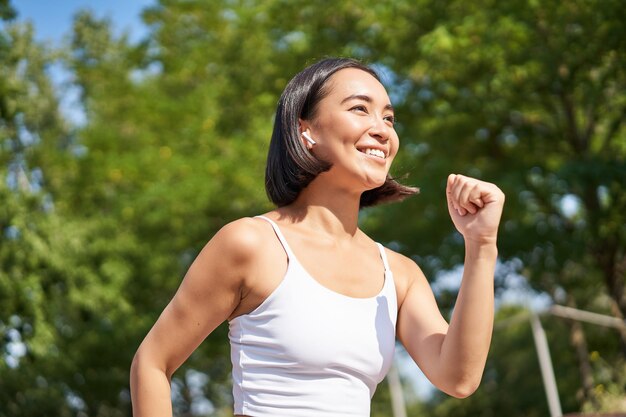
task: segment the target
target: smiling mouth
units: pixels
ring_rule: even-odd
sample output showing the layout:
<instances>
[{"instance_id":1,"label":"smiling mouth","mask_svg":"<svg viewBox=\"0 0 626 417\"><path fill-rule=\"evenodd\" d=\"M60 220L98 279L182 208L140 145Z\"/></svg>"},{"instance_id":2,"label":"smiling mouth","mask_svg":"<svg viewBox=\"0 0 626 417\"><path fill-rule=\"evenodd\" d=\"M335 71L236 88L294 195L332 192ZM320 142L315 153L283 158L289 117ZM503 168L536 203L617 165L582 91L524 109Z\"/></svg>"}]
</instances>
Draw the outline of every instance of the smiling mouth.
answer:
<instances>
[{"instance_id":1,"label":"smiling mouth","mask_svg":"<svg viewBox=\"0 0 626 417\"><path fill-rule=\"evenodd\" d=\"M370 148L366 148L362 149L358 149L359 152L382 159L382 160L386 159L386 155L385 154L382 150Z\"/></svg>"}]
</instances>

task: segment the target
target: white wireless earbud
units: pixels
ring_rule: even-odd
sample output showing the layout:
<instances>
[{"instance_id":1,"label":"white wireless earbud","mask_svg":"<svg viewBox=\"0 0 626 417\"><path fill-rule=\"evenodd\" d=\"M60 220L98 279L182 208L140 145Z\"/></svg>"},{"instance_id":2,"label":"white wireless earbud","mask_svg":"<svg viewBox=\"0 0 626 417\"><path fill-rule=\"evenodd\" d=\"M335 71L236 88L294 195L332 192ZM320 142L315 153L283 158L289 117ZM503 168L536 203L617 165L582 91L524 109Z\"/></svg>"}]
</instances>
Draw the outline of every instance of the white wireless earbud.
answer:
<instances>
[{"instance_id":1,"label":"white wireless earbud","mask_svg":"<svg viewBox=\"0 0 626 417\"><path fill-rule=\"evenodd\" d=\"M312 139L312 137L306 132L302 132L302 134L305 138L311 145L315 145L316 143L316 141Z\"/></svg>"}]
</instances>

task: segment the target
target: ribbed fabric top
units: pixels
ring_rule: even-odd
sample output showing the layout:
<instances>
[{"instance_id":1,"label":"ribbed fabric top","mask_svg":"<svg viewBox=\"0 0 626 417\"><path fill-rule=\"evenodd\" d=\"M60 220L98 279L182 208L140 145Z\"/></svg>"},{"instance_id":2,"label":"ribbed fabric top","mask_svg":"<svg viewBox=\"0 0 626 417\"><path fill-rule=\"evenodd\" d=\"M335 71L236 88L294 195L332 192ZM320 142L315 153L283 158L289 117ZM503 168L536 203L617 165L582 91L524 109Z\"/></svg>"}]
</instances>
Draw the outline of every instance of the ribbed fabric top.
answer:
<instances>
[{"instance_id":1,"label":"ribbed fabric top","mask_svg":"<svg viewBox=\"0 0 626 417\"><path fill-rule=\"evenodd\" d=\"M277 225L270 219L259 216L271 224L288 257L288 268L280 284L253 312L236 317L228 323L233 374L234 413L256 417L285 416L293 417L369 416L371 399L378 383L382 380L391 366L395 345L395 329L397 313L397 299L393 279L383 247L377 243L385 270L384 286L377 295L369 298L353 298L328 289L308 274L294 255Z\"/></svg>"}]
</instances>

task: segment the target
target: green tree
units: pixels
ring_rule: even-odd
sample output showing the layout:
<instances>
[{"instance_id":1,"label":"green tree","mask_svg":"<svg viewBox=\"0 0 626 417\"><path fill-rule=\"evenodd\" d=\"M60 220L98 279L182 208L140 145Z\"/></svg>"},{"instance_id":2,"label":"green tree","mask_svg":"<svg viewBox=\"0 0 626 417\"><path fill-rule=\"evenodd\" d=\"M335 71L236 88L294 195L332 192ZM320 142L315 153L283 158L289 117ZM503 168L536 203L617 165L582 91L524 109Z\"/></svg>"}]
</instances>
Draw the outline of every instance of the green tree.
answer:
<instances>
[{"instance_id":1,"label":"green tree","mask_svg":"<svg viewBox=\"0 0 626 417\"><path fill-rule=\"evenodd\" d=\"M0 190L0 326L2 358L0 365L0 416L71 415L88 406L94 415L119 415L129 403L122 390L127 380L126 368L134 349L127 343L129 327L137 325L128 321L133 309L125 298L127 280L135 274L133 265L137 251L133 236L119 231L116 223L110 219L86 218L61 210L51 185L63 181L64 165L74 159L72 130L60 115L58 100L46 69L61 55L33 41L33 27L18 22L4 25L0 34L0 68L2 72L0 94L0 158L2 162ZM9 6L3 3L3 11Z\"/></svg>"},{"instance_id":2,"label":"green tree","mask_svg":"<svg viewBox=\"0 0 626 417\"><path fill-rule=\"evenodd\" d=\"M32 27L5 24L0 32L0 117L1 161L15 188L1 188L3 201L0 296L13 301L0 305L3 349L15 349L16 331L28 350L15 369L3 363L0 404L32 404L34 409L20 408L22 415L36 415L46 403L60 415L81 409L88 415L128 415L127 374L133 351L174 292L191 260L217 229L230 220L269 209L263 191L264 160L277 100L288 79L306 64L325 55L351 55L377 65L395 103L402 149L393 171L421 188L422 194L403 203L363 211L361 224L377 239L415 258L430 278L462 262L462 245L447 216L443 191L447 173L460 172L494 181L504 189L508 199L500 241L501 258L521 260L518 272L557 302L624 318L625 208L625 25L626 11L618 0L543 3L530 0L461 2L432 0L381 2L187 1L161 0L142 13L150 32L144 41L133 45L126 35L112 33L110 22L85 12L76 14L70 44L50 53L32 40ZM483 387L470 400L458 401L436 395L428 406L437 415L538 415L546 411L540 385L519 370L535 369L537 363L524 326L497 332ZM596 385L619 391L622 372L605 372L622 358L625 346L613 332L549 318L545 323L558 355L558 380L567 410L602 408L608 401ZM192 406L211 401L216 413L229 414L229 360L224 326L211 336L174 377L175 407L179 415L189 415ZM86 118L84 125L71 127L59 114L57 97L45 69L57 61L72 75ZM386 387L382 384L372 410L385 416ZM452 307L453 293L439 299L444 310ZM0 14L12 16L7 0L0 2ZM50 342L64 357L38 348Z\"/></svg>"}]
</instances>

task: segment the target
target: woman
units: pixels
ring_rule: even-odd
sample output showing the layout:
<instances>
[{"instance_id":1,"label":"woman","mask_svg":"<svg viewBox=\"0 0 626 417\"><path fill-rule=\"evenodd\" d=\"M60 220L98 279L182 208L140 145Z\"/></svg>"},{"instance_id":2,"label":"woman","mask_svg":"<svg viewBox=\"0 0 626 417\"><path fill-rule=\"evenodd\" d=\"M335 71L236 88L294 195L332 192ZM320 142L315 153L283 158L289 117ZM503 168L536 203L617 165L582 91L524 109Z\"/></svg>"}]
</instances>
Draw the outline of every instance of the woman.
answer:
<instances>
[{"instance_id":1,"label":"woman","mask_svg":"<svg viewBox=\"0 0 626 417\"><path fill-rule=\"evenodd\" d=\"M433 384L451 396L466 397L479 385L490 342L493 318L493 277L497 253L496 236L505 196L495 185L459 175L449 175L446 192L449 213L458 231L464 236L466 252L463 279L450 325L442 318L428 283L419 267L410 259L377 244L357 227L359 207L402 198L417 191L394 182L387 174L400 145L394 127L394 113L388 96L374 71L351 59L326 59L308 67L291 80L280 98L267 164L266 183L268 194L278 208L260 217L239 219L223 227L208 243L191 266L178 291L136 352L130 373L134 416L171 416L170 376L222 321L229 320L235 414L253 417L278 416L368 416L371 397L391 364L396 336Z\"/></svg>"}]
</instances>

